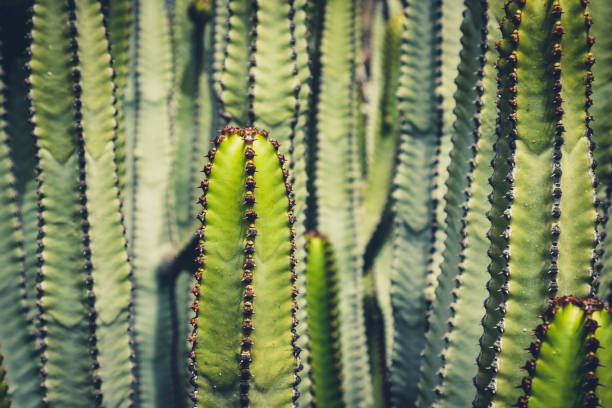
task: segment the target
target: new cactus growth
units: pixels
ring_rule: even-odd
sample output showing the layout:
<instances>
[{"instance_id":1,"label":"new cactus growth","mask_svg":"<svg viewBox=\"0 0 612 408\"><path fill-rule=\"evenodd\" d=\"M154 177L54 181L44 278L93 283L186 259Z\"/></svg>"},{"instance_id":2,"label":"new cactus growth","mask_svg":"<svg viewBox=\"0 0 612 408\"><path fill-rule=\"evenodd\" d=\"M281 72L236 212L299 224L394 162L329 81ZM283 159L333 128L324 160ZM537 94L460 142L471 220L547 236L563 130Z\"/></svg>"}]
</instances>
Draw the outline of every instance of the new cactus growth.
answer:
<instances>
[{"instance_id":1,"label":"new cactus growth","mask_svg":"<svg viewBox=\"0 0 612 408\"><path fill-rule=\"evenodd\" d=\"M340 355L338 333L338 314L337 305L338 301L337 272L331 247L326 238L315 232L309 232L307 240L307 299L309 310L309 323L308 330L311 365L312 389L314 403L323 407L342 407L342 396L340 390Z\"/></svg>"},{"instance_id":2,"label":"new cactus growth","mask_svg":"<svg viewBox=\"0 0 612 408\"><path fill-rule=\"evenodd\" d=\"M204 168L205 178L201 184L203 193L199 200L203 207L198 217L202 223L199 233L199 255L195 261L200 265L195 273L193 332L191 336L192 382L195 388L193 397L198 407L218 406L271 407L291 406L296 401L300 367L299 350L294 344L297 339L295 314L296 310L295 239L292 190L284 156L278 152L278 142L267 138L268 132L249 127L242 129L225 127L215 141L215 145L208 154L209 162Z\"/></svg>"},{"instance_id":3,"label":"new cactus growth","mask_svg":"<svg viewBox=\"0 0 612 408\"><path fill-rule=\"evenodd\" d=\"M499 112L491 216L491 278L484 322L485 333L481 340L482 348L477 379L478 395L474 405L481 407L494 403L496 407L511 406L516 403L518 391L514 388L522 375L513 362L520 359L529 342L529 335L521 328L535 326L535 317L547 298L560 294L588 295L593 274L594 250L597 243L593 166L589 108L591 91L593 55L589 51L594 39L589 33L590 21L588 1L543 1L506 1L505 15L500 24L503 38L497 45L500 55L498 60Z\"/></svg>"},{"instance_id":4,"label":"new cactus growth","mask_svg":"<svg viewBox=\"0 0 612 408\"><path fill-rule=\"evenodd\" d=\"M597 354L602 343L597 339L600 330L595 313L603 308L603 303L590 297L583 300L570 296L553 299L547 309L541 313L542 323L536 327L532 334L537 338L529 344L528 348L532 358L527 360L522 368L526 375L519 384L524 394L517 398L516 406L520 408L559 407L575 408L600 406L595 390L600 383L595 371L600 371Z\"/></svg>"}]
</instances>

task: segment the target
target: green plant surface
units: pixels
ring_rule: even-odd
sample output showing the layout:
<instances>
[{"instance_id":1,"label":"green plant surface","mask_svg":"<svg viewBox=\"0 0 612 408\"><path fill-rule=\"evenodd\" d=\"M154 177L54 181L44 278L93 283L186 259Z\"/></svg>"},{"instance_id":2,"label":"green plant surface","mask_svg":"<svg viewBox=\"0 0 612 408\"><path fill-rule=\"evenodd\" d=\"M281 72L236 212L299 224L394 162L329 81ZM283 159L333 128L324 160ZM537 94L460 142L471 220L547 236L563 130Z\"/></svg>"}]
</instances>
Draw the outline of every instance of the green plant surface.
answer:
<instances>
[{"instance_id":1,"label":"green plant surface","mask_svg":"<svg viewBox=\"0 0 612 408\"><path fill-rule=\"evenodd\" d=\"M596 368L595 373L601 385L597 387L596 392L599 402L603 406L609 406L612 402L612 387L609 386L612 384L612 370L609 369L612 363L612 347L609 346L612 344L612 330L610 330L612 326L611 312L610 308L604 308L600 310L593 312L592 317L598 324L598 328L595 333L601 347L596 350L596 354L597 360L601 365Z\"/></svg>"},{"instance_id":2,"label":"green plant surface","mask_svg":"<svg viewBox=\"0 0 612 408\"><path fill-rule=\"evenodd\" d=\"M508 169L501 167L495 169L498 179L494 179L493 214L491 280L485 322L485 337L481 340L482 350L479 366L477 406L486 406L492 398L497 407L513 406L518 398L518 391L514 388L522 374L514 362L521 359L529 338L523 327L535 326L534 319L547 297L559 294L589 295L592 270L592 254L595 244L595 211L591 178L591 162L585 108L589 106L585 92L590 85L587 75L588 65L588 27L585 23L584 7L578 2L513 2L506 4L506 16L501 25L504 38L499 45L500 55L499 61L501 102L499 138L506 141L508 149L498 143L496 165L508 159Z\"/></svg>"},{"instance_id":3,"label":"green plant surface","mask_svg":"<svg viewBox=\"0 0 612 408\"><path fill-rule=\"evenodd\" d=\"M392 405L413 405L416 399L421 350L424 344L426 303L424 294L427 283L430 249L433 240L434 208L432 193L434 186L434 159L440 130L437 114L436 81L435 73L438 62L436 58L437 40L436 35L438 3L434 1L412 3L404 8L405 24L401 47L402 51L399 84L397 91L401 138L399 150L399 163L395 172L393 197L394 201L393 242L391 281L391 301L394 325L392 359L390 371Z\"/></svg>"},{"instance_id":4,"label":"green plant surface","mask_svg":"<svg viewBox=\"0 0 612 408\"><path fill-rule=\"evenodd\" d=\"M454 280L455 286L452 290L453 301L449 308L452 323L444 337L445 344L441 357L441 378L437 390L437 404L441 407L469 406L474 398L475 390L471 381L478 371L474 364L479 352L479 346L475 340L482 334L481 322L483 311L482 306L487 295L485 284L488 278L487 267L490 260L487 254L490 243L486 236L490 226L486 213L492 208L487 196L491 191L489 182L492 172L490 165L494 157L495 132L497 111L496 104L496 82L497 72L492 61L496 59L495 43L501 36L493 10L498 8L503 10L501 0L497 2L489 1L487 10L482 2L469 2L468 15L472 22L471 30L477 30L480 25L475 23L486 24L487 31L479 35L482 42L480 52L482 77L477 85L478 97L476 103L479 107L473 122L477 124L474 144L470 146L472 156L464 160L470 161L467 175L469 186L463 206L464 213L461 219L459 263L455 266L460 270Z\"/></svg>"},{"instance_id":5,"label":"green plant surface","mask_svg":"<svg viewBox=\"0 0 612 408\"><path fill-rule=\"evenodd\" d=\"M460 62L461 40L462 36L461 27L465 5L463 1L446 0L437 0L434 30L437 34L434 38L436 50L437 71L435 71L436 89L439 129L438 144L435 154L434 188L432 193L434 209L434 238L432 244L432 251L429 262L428 285L426 292L426 299L429 307L435 296L435 292L441 271L447 233L446 197L448 188L453 183L449 178L450 174L448 170L451 163L451 152L453 148L454 124L456 120L456 102L455 95L458 88L457 78Z\"/></svg>"},{"instance_id":6,"label":"green plant surface","mask_svg":"<svg viewBox=\"0 0 612 408\"><path fill-rule=\"evenodd\" d=\"M226 22L219 21L218 24L226 24L223 48L219 55L223 58L219 78L220 86L218 96L221 103L221 115L227 122L241 126L246 126L253 121L253 112L251 111L253 99L249 97L251 81L249 77L251 44L253 40L253 8L257 7L250 0L221 0L217 9L225 4L226 8L224 14L227 18Z\"/></svg>"},{"instance_id":7,"label":"green plant surface","mask_svg":"<svg viewBox=\"0 0 612 408\"><path fill-rule=\"evenodd\" d=\"M530 347L533 358L526 362L524 368L529 376L523 378L521 385L524 395L519 398L515 406L535 408L542 407L564 407L573 408L598 406L593 404L594 390L598 382L592 371L592 364L588 362L587 355L592 354L598 348L592 344L598 344L594 333L597 326L591 315L596 307L601 309L601 304L593 299L585 299L584 303L577 298L558 298L553 301L547 310L542 313L543 322L534 331L536 338Z\"/></svg>"},{"instance_id":8,"label":"green plant surface","mask_svg":"<svg viewBox=\"0 0 612 408\"><path fill-rule=\"evenodd\" d=\"M126 149L128 153L126 175L125 213L130 255L133 260L135 292L135 326L134 330L137 358L138 403L142 405L170 407L181 394L173 377L174 372L171 368L173 356L167 351L172 343L171 317L170 313L171 289L163 272L165 263L169 261L166 254L171 252L173 240L172 193L171 174L173 151L171 136L172 69L171 40L167 10L163 0L133 2L132 44L134 53L130 55L130 70L126 92Z\"/></svg>"},{"instance_id":9,"label":"green plant surface","mask_svg":"<svg viewBox=\"0 0 612 408\"><path fill-rule=\"evenodd\" d=\"M115 151L119 190L122 200L124 199L123 194L125 190L126 180L126 152L125 127L126 125L124 116L125 112L124 107L126 86L128 74L128 59L130 40L131 14L132 0L101 0L102 7L105 17L105 26L107 30L107 39L111 46L109 51L113 59L112 64L114 72L114 77L113 81L115 85L114 94L116 98L115 106L116 110L115 118L117 122L117 126L115 140Z\"/></svg>"},{"instance_id":10,"label":"green plant surface","mask_svg":"<svg viewBox=\"0 0 612 408\"><path fill-rule=\"evenodd\" d=\"M312 232L308 234L307 245L307 295L309 318L309 325L308 330L310 351L313 401L319 406L332 407L343 407L342 399L340 373L340 353L338 341L338 294L337 271L331 247L328 241L321 235Z\"/></svg>"},{"instance_id":11,"label":"green plant surface","mask_svg":"<svg viewBox=\"0 0 612 408\"><path fill-rule=\"evenodd\" d=\"M31 94L35 125L34 132L38 149L39 249L38 305L42 348L44 398L49 404L68 407L100 405L99 382L94 383L94 374L91 368L95 354L91 355L90 328L96 316L90 314L92 303L87 297L86 277L91 270L86 269L83 254L82 204L78 181L83 160L79 160L82 152L75 120L74 104L75 100L72 55L78 50L69 48L71 39L76 40L69 31L75 15L71 19L63 2L41 0L35 3L34 9L31 51ZM69 9L74 13L74 2Z\"/></svg>"},{"instance_id":12,"label":"green plant surface","mask_svg":"<svg viewBox=\"0 0 612 408\"><path fill-rule=\"evenodd\" d=\"M23 1L13 4L6 2L0 3L0 41L2 49L2 68L4 72L5 87L4 91L6 115L5 119L8 142L15 180L14 187L17 197L18 214L23 234L23 248L25 252L24 265L26 298L31 305L35 305L36 297L37 249L38 226L36 199L35 143L32 134L32 126L29 120L29 104L27 98L27 88L26 79L29 73L23 68L27 59L26 50L28 43L26 34L29 30L27 23L30 18L30 14L27 9L31 5L31 1ZM34 308L30 308L30 315L34 312Z\"/></svg>"},{"instance_id":13,"label":"green plant surface","mask_svg":"<svg viewBox=\"0 0 612 408\"><path fill-rule=\"evenodd\" d=\"M599 183L597 190L599 197L604 205L600 207L600 212L605 215L610 202L610 173L612 169L612 146L611 142L612 124L609 113L612 108L612 40L607 34L606 22L612 18L612 9L604 1L590 2L590 7L593 18L593 24L590 31L595 39L593 47L596 63L592 68L595 80L592 85L593 95L593 105L589 110L595 119L591 124L593 131L592 139L596 144L593 154L598 164L595 170ZM603 256L600 260L600 281L599 294L602 299L612 300L612 273L611 269L612 251L610 244L612 238L609 232L611 225L608 218L604 218L606 222L604 229L605 235L601 234L603 241L601 247L604 251Z\"/></svg>"},{"instance_id":14,"label":"green plant surface","mask_svg":"<svg viewBox=\"0 0 612 408\"><path fill-rule=\"evenodd\" d=\"M6 103L4 83L0 82L0 171L0 223L1 229L0 252L0 317L3 323L0 327L0 339L4 351L10 358L4 361L0 371L0 406L8 407L8 396L20 406L40 406L42 395L39 356L36 345L33 325L30 316L31 304L26 297L24 238L20 224L17 204L16 179L13 174L14 166L10 158L8 123L4 120ZM7 392L4 367L10 371L6 378L14 385Z\"/></svg>"},{"instance_id":15,"label":"green plant surface","mask_svg":"<svg viewBox=\"0 0 612 408\"><path fill-rule=\"evenodd\" d=\"M108 52L99 1L82 0L77 2L75 10L80 71L82 129L84 168L84 180L87 184L87 190L83 191L86 201L84 205L89 226L84 239L85 249L92 252L88 259L92 265L91 274L94 284L96 318L97 360L100 366L96 373L101 379L100 390L104 399L104 405L110 407L126 407L131 405L130 388L133 378L130 357L133 353L129 345L128 326L131 285L129 279L131 269L128 260L121 216L115 156L115 110L111 102L113 98L113 84L110 71L111 61Z\"/></svg>"},{"instance_id":16,"label":"green plant surface","mask_svg":"<svg viewBox=\"0 0 612 408\"><path fill-rule=\"evenodd\" d=\"M206 166L208 177L203 184L204 195L201 201L205 208L199 216L202 221L199 263L196 279L194 308L197 317L194 322L195 383L198 406L251 406L255 407L290 406L297 397L294 381L298 368L298 350L293 347L295 328L295 285L292 228L293 216L291 212L292 202L287 196L290 190L283 164L265 134L252 128L243 129L227 128L217 140L213 163ZM227 272L242 270L242 274Z\"/></svg>"},{"instance_id":17,"label":"green plant surface","mask_svg":"<svg viewBox=\"0 0 612 408\"><path fill-rule=\"evenodd\" d=\"M473 128L475 116L478 112L478 104L473 103L477 98L476 82L480 79L478 74L482 60L478 58L482 51L482 33L483 3L479 1L466 1L461 28L463 44L456 83L454 116L449 120L454 120L453 129L450 133L452 141L451 160L448 170L447 189L445 197L446 237L442 254L443 258L431 307L428 313L428 328L420 371L420 376L418 405L423 407L432 405L436 398L434 390L440 382L440 371L444 364L441 354L446 346L444 338L452 326L448 324L452 314L451 306L455 300L453 293L460 270L461 255L463 238L463 219L465 212L464 202L470 186L470 178L465 176L471 170L470 166L473 153L473 145L475 141Z\"/></svg>"},{"instance_id":18,"label":"green plant surface","mask_svg":"<svg viewBox=\"0 0 612 408\"><path fill-rule=\"evenodd\" d=\"M357 134L355 65L357 56L357 23L359 8L356 1L331 0L325 6L321 43L321 73L317 109L317 141L315 177L315 187L318 211L317 216L318 230L327 236L337 257L339 292L340 347L342 362L342 383L345 404L350 407L371 406L372 390L367 350L363 310L361 264L361 258L358 254L358 236L356 214L357 187L354 182L359 176L357 168Z\"/></svg>"},{"instance_id":19,"label":"green plant surface","mask_svg":"<svg viewBox=\"0 0 612 408\"><path fill-rule=\"evenodd\" d=\"M359 209L361 234L360 245L365 247L371 238L380 222L385 209L389 202L397 148L399 139L399 121L397 107L397 97L396 93L398 82L400 63L400 52L401 36L403 29L404 15L400 13L391 17L382 28L373 27L383 32L371 41L380 41L371 46L375 49L381 49L380 55L376 55L380 61L373 62L380 72L374 69L370 97L377 98L369 103L373 104L366 130L366 148L368 152L366 177L360 193L361 199Z\"/></svg>"}]
</instances>

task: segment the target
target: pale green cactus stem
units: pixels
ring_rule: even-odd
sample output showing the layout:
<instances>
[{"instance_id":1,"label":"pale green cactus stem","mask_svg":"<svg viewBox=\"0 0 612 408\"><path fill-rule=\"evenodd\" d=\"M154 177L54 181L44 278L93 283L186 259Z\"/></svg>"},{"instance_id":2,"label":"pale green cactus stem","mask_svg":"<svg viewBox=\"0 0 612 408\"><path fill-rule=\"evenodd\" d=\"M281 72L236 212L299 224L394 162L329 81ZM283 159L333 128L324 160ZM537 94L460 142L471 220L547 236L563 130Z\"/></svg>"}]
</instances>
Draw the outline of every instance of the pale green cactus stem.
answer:
<instances>
[{"instance_id":1,"label":"pale green cactus stem","mask_svg":"<svg viewBox=\"0 0 612 408\"><path fill-rule=\"evenodd\" d=\"M59 2L41 0L34 3L29 84L34 134L37 146L39 233L38 309L44 396L41 402L61 406L97 406L128 407L134 402L133 350L130 345L130 274L120 210L114 143L116 127L111 63L100 2L91 0Z\"/></svg>"},{"instance_id":2,"label":"pale green cactus stem","mask_svg":"<svg viewBox=\"0 0 612 408\"><path fill-rule=\"evenodd\" d=\"M593 57L589 50L593 41L589 33L590 17L587 3L573 0L541 2L528 0L507 2L501 26L503 38L498 46L500 54L499 60L500 112L495 166L491 240L491 278L484 322L485 327L477 379L478 394L474 404L478 407L487 406L492 402L498 407L509 407L516 403L519 392L515 387L522 375L515 362L521 359L530 337L522 328L535 326L537 312L545 306L545 300L555 294L585 296L591 292L590 284L594 276L595 249L598 243L596 228L597 217L589 123L592 118L589 113Z\"/></svg>"},{"instance_id":3,"label":"pale green cactus stem","mask_svg":"<svg viewBox=\"0 0 612 408\"><path fill-rule=\"evenodd\" d=\"M295 237L293 208L296 201L289 196L292 190L283 154L278 152L278 143L268 138L268 133L251 128L225 128L215 140L215 145L209 153L209 163L203 168L207 178L200 184L204 193L199 200L203 207L198 217L202 223L199 233L199 255L195 261L200 265L195 273L193 333L189 338L193 343L191 354L193 396L196 406L291 407L298 398L299 371L301 367L296 329L297 294L295 268Z\"/></svg>"},{"instance_id":4,"label":"pale green cactus stem","mask_svg":"<svg viewBox=\"0 0 612 408\"><path fill-rule=\"evenodd\" d=\"M397 92L401 135L397 167L394 178L393 207L394 212L390 299L393 312L393 342L390 372L392 404L398 406L415 404L421 359L420 353L424 345L427 277L430 270L430 249L434 240L435 208L433 199L436 150L438 146L440 131L438 100L436 96L437 78L432 73L436 71L440 62L438 58L439 40L436 33L439 25L439 2L435 1L411 2L404 9L405 20L402 38L399 81Z\"/></svg>"},{"instance_id":5,"label":"pale green cactus stem","mask_svg":"<svg viewBox=\"0 0 612 408\"><path fill-rule=\"evenodd\" d=\"M482 205L487 203L486 195L487 187L486 177L480 176L478 180L481 184L476 187L478 201L466 202L471 197L471 183L476 162L472 157L476 154L479 129L474 129L483 102L480 98L483 88L477 84L484 72L484 53L486 49L486 32L482 28L486 21L486 3L480 0L465 2L466 8L463 16L461 61L456 82L457 90L454 96L456 106L452 138L451 162L448 169L448 186L445 198L446 236L440 273L428 318L428 328L421 366L418 406L428 407L438 399L441 392L440 386L447 370L457 364L454 360L461 356L449 356L449 341L456 324L459 324L459 337L462 330L471 330L470 324L478 331L480 316L463 323L463 313L469 313L480 308L483 300L481 295L478 303L478 292L482 293L486 279L486 265L480 265L481 271L472 268L466 273L465 269L466 227L470 205ZM476 284L480 281L478 289L468 295L472 302L470 311L461 310L457 314L457 289L464 278L468 281L473 278ZM469 362L467 366L460 364L461 378L465 379L456 391L465 392L471 391L471 376L464 374L472 366L477 353L475 342L471 354L462 346L459 354L465 354ZM468 401L462 400L463 405L469 404L474 396L470 396ZM456 394L451 400L458 402Z\"/></svg>"}]
</instances>

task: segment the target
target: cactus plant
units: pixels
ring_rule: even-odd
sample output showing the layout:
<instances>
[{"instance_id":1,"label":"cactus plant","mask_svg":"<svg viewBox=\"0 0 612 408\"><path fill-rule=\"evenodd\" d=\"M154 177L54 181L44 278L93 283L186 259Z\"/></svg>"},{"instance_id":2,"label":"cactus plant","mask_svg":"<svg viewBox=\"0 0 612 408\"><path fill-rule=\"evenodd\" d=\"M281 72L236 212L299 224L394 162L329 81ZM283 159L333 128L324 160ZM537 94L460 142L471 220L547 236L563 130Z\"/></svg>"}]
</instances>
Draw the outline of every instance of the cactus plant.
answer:
<instances>
[{"instance_id":1,"label":"cactus plant","mask_svg":"<svg viewBox=\"0 0 612 408\"><path fill-rule=\"evenodd\" d=\"M194 398L199 406L289 406L298 396L299 349L295 345L297 320L294 315L297 309L295 263L293 199L287 195L292 191L284 156L278 152L278 142L267 139L267 132L248 127L243 129L225 128L209 153L210 163L203 169L207 177L202 183L201 210L199 217L203 224L199 231L199 254L197 262L194 309L192 343L193 383L195 387Z\"/></svg>"},{"instance_id":2,"label":"cactus plant","mask_svg":"<svg viewBox=\"0 0 612 408\"><path fill-rule=\"evenodd\" d=\"M338 338L338 291L337 272L330 244L323 236L311 231L308 235L307 248L307 287L309 311L309 325L308 330L311 361L311 368L313 401L319 406L342 407L342 398L340 386L340 362Z\"/></svg>"},{"instance_id":3,"label":"cactus plant","mask_svg":"<svg viewBox=\"0 0 612 408\"><path fill-rule=\"evenodd\" d=\"M499 135L496 152L491 234L492 248L491 277L477 381L478 391L476 406L487 406L491 401L500 406L510 406L516 402L518 392L512 387L520 379L520 371L511 362L519 359L528 344L528 336L519 328L533 326L534 318L547 297L562 294L588 295L593 274L594 250L597 243L595 202L593 184L589 116L592 55L589 51L592 41L587 2L555 1L546 3L510 1L505 4L505 16L501 23L503 38L498 45L500 56L498 61L500 102ZM541 109L523 109L538 103ZM542 185L551 186L543 190Z\"/></svg>"},{"instance_id":4,"label":"cactus plant","mask_svg":"<svg viewBox=\"0 0 612 408\"><path fill-rule=\"evenodd\" d=\"M533 358L529 359L523 367L527 375L520 383L524 394L518 398L515 407L549 407L554 406L577 407L596 407L599 402L595 389L600 383L595 373L598 363L596 353L602 344L597 337L599 330L595 313L601 312L602 302L589 298L582 300L571 296L554 299L541 315L543 321L533 332L537 339L528 346Z\"/></svg>"}]
</instances>

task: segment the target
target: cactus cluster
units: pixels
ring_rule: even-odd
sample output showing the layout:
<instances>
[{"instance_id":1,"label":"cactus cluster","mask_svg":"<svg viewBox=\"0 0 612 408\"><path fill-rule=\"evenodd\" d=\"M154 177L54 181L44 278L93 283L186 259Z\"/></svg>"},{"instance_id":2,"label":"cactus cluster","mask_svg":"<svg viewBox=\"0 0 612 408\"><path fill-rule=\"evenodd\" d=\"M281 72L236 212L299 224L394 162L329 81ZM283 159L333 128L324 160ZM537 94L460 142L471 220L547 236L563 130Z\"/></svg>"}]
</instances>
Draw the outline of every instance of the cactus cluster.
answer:
<instances>
[{"instance_id":1,"label":"cactus cluster","mask_svg":"<svg viewBox=\"0 0 612 408\"><path fill-rule=\"evenodd\" d=\"M608 226L612 187L611 111L612 45L606 24L612 12L605 0L5 0L0 3L0 322L0 407L404 407L606 406L611 403L610 311L602 301L612 299L612 262Z\"/></svg>"}]
</instances>

